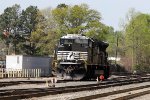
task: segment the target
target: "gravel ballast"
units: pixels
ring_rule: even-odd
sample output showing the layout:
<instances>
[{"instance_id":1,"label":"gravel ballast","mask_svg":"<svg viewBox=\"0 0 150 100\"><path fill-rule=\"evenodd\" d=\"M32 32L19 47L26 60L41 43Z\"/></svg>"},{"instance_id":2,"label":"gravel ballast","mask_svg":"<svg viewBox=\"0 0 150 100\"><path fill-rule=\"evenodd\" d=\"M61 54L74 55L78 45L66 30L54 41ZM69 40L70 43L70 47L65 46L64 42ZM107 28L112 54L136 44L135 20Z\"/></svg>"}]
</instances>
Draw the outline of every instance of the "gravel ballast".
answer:
<instances>
[{"instance_id":1,"label":"gravel ballast","mask_svg":"<svg viewBox=\"0 0 150 100\"><path fill-rule=\"evenodd\" d=\"M136 84L122 86L112 87L107 88L103 89L94 90L88 91L77 92L71 93L60 94L56 95L52 95L40 97L36 98L37 97L31 98L29 99L32 100L41 100L39 99L46 100L66 100L73 99L81 97L85 97L86 96L99 94L109 92L120 90L130 88L142 86L149 85L150 83L150 82L144 82L146 83L141 83L134 85ZM103 100L109 100L112 98L106 98Z\"/></svg>"},{"instance_id":2,"label":"gravel ballast","mask_svg":"<svg viewBox=\"0 0 150 100\"><path fill-rule=\"evenodd\" d=\"M77 92L71 93L59 94L55 95L51 95L40 97L35 98L37 97L35 97L28 99L25 100L41 100L39 99L46 100L67 100L81 97L85 97L86 96L99 94L109 92L120 90L136 87L148 85L150 84L150 82L143 82L145 83L140 83L128 85L114 87L110 87L108 88L95 90L87 91ZM45 81L45 83L35 84L26 84L24 83L16 85L8 86L4 87L0 87L0 90L18 89L22 89L39 88L51 88L47 86L46 82L47 80L51 81L50 80L49 78L41 78L37 79L31 78L30 80L28 79L0 79L0 82L18 81ZM79 82L81 81L73 82L75 81L69 81L71 82L57 83L56 82L55 87L59 87L72 86L82 85L91 84L97 84L97 82L95 81L83 81ZM144 96L138 97L134 99L131 100L141 100L142 97L142 100L149 100L150 95L146 95ZM112 98L107 98L107 97L103 100L109 100ZM98 98L97 100L99 100Z\"/></svg>"}]
</instances>

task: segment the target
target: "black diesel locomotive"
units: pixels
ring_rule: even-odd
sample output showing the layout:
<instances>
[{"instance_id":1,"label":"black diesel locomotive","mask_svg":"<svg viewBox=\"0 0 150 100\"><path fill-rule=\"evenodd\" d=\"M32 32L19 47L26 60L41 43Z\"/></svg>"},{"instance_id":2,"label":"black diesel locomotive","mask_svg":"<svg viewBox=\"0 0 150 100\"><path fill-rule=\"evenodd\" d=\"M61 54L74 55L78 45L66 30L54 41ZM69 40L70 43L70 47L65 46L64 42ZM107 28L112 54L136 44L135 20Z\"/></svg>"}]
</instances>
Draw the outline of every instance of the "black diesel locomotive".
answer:
<instances>
[{"instance_id":1,"label":"black diesel locomotive","mask_svg":"<svg viewBox=\"0 0 150 100\"><path fill-rule=\"evenodd\" d=\"M62 77L63 79L70 80L80 80L84 79L88 80L95 79L100 79L100 76L104 76L104 77L106 80L109 76L109 67L107 59L108 55L106 51L107 46L108 48L108 43L87 37L80 34L68 34L66 35L61 37L59 43L56 48L55 50L54 57L54 62L53 69L58 72L57 73L58 77Z\"/></svg>"}]
</instances>

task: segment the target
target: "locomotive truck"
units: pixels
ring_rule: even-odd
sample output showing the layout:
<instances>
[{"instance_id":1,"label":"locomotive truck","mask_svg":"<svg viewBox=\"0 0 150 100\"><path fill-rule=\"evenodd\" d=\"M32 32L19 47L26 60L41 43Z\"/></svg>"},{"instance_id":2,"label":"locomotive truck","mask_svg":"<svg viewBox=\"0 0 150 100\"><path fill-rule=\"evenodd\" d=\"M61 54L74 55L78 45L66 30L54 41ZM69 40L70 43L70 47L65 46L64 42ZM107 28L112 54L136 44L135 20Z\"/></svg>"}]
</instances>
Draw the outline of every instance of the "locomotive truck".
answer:
<instances>
[{"instance_id":1,"label":"locomotive truck","mask_svg":"<svg viewBox=\"0 0 150 100\"><path fill-rule=\"evenodd\" d=\"M108 53L107 55L106 48L107 48L109 44L103 41L100 41L96 39L90 38L86 36L79 34L68 34L66 35L61 37L57 46L56 47L54 54L53 70L57 72L57 76L62 78L65 80L84 80L99 79L100 81L100 76L103 76L106 80L109 76L109 68L110 70L109 64L107 59L108 57Z\"/></svg>"}]
</instances>

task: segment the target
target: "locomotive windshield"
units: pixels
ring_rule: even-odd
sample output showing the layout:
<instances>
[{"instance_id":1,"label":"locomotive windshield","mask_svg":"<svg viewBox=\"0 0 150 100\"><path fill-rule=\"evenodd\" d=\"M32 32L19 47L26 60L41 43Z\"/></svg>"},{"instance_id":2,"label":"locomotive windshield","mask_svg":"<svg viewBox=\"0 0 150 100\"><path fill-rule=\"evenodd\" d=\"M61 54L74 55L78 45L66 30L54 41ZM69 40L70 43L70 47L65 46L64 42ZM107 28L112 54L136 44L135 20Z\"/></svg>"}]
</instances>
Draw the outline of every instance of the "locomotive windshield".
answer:
<instances>
[{"instance_id":1,"label":"locomotive windshield","mask_svg":"<svg viewBox=\"0 0 150 100\"><path fill-rule=\"evenodd\" d=\"M60 43L58 47L58 51L81 51L86 52L87 51L88 43L88 39L60 39Z\"/></svg>"},{"instance_id":2,"label":"locomotive windshield","mask_svg":"<svg viewBox=\"0 0 150 100\"><path fill-rule=\"evenodd\" d=\"M87 44L88 46L88 39L60 39L60 44L75 44L73 43L82 44Z\"/></svg>"}]
</instances>

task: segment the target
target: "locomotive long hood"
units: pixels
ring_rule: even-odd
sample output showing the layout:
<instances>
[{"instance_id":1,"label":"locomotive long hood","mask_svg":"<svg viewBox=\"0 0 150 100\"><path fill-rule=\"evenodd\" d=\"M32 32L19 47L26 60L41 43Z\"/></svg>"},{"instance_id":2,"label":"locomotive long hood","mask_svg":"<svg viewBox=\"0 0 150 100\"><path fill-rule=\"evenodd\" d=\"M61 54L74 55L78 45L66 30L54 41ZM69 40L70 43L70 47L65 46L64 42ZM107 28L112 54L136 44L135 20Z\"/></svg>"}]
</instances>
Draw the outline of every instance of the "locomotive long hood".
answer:
<instances>
[{"instance_id":1,"label":"locomotive long hood","mask_svg":"<svg viewBox=\"0 0 150 100\"><path fill-rule=\"evenodd\" d=\"M94 40L95 45L97 45L104 48L105 49L110 45L106 42L95 39Z\"/></svg>"}]
</instances>

